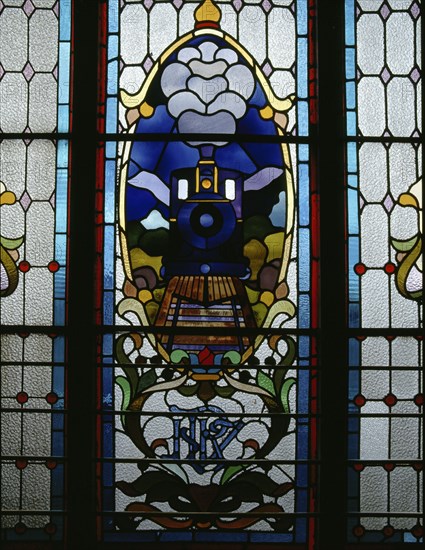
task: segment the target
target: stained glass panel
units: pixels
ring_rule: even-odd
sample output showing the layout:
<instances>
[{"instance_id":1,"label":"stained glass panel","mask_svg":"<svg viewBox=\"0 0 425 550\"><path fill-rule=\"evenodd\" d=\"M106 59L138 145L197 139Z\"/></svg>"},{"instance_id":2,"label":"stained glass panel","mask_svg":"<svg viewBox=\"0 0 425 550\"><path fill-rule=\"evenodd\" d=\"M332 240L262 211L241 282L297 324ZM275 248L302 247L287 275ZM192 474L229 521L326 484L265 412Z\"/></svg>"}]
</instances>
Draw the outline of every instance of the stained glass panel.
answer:
<instances>
[{"instance_id":1,"label":"stained glass panel","mask_svg":"<svg viewBox=\"0 0 425 550\"><path fill-rule=\"evenodd\" d=\"M423 452L423 406L422 339L407 337L370 337L350 340L350 352L351 356L350 375L349 458L350 462L349 481L349 511L356 513L350 520L350 539L359 541L416 542L423 536L422 516L423 488L422 468Z\"/></svg>"},{"instance_id":2,"label":"stained glass panel","mask_svg":"<svg viewBox=\"0 0 425 550\"><path fill-rule=\"evenodd\" d=\"M349 340L349 515L349 540L365 545L372 542L423 542L422 475L423 446L422 433L423 381L422 377L423 277L422 145L421 66L421 7L419 2L346 0L346 29L347 187L349 328L373 329L374 337L366 333ZM397 335L397 328L404 328L406 336Z\"/></svg>"},{"instance_id":3,"label":"stained glass panel","mask_svg":"<svg viewBox=\"0 0 425 550\"><path fill-rule=\"evenodd\" d=\"M0 319L5 330L0 342L0 388L1 402L0 455L0 496L2 507L0 525L2 541L62 541L64 536L64 466L65 429L64 408L65 393L66 337L56 329L66 325L66 293L69 155L70 103L71 0L0 0L0 209L1 280Z\"/></svg>"},{"instance_id":4,"label":"stained glass panel","mask_svg":"<svg viewBox=\"0 0 425 550\"><path fill-rule=\"evenodd\" d=\"M316 327L317 299L312 289L316 283L310 255L315 243L311 223L312 212L309 145L290 138L309 134L307 2L122 2L108 2L107 75L105 90L105 124L99 128L122 138L100 145L105 158L103 209L99 208L99 255L103 256L103 292L98 301L98 321L119 327L119 333L104 336L102 380L103 434L102 438L104 539L151 541L197 541L306 542L314 537L309 515L314 510L313 495L315 474L308 461L315 458L316 386L314 341L309 334L296 336L290 330ZM173 487L171 496L163 488Z\"/></svg>"},{"instance_id":5,"label":"stained glass panel","mask_svg":"<svg viewBox=\"0 0 425 550\"><path fill-rule=\"evenodd\" d=\"M0 522L2 540L61 540L63 536L64 486L64 420L65 342L62 336L34 334L8 334L1 336L1 355L0 380L1 402L0 451L1 457L0 470L2 513Z\"/></svg>"}]
</instances>

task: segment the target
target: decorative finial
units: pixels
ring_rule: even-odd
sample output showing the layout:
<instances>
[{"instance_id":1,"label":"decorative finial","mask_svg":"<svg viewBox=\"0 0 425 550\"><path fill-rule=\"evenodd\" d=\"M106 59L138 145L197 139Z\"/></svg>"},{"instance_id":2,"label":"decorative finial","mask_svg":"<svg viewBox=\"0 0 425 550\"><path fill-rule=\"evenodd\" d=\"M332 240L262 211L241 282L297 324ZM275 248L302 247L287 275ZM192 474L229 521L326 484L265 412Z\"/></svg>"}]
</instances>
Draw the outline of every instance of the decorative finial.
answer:
<instances>
[{"instance_id":1,"label":"decorative finial","mask_svg":"<svg viewBox=\"0 0 425 550\"><path fill-rule=\"evenodd\" d=\"M221 12L217 5L211 0L204 0L201 4L196 10L194 15L195 19L195 28L199 29L207 27L219 28L219 22L221 18Z\"/></svg>"}]
</instances>

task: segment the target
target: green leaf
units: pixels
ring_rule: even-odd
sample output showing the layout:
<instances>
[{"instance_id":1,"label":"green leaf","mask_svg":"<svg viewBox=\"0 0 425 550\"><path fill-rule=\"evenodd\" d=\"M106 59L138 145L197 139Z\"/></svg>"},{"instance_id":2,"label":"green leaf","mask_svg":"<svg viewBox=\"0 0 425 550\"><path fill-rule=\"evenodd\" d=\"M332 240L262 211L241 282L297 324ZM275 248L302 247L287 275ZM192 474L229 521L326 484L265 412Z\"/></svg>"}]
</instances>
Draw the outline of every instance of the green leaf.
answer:
<instances>
[{"instance_id":1,"label":"green leaf","mask_svg":"<svg viewBox=\"0 0 425 550\"><path fill-rule=\"evenodd\" d=\"M235 390L235 389L230 386L223 387L217 386L215 388L217 395L219 395L221 397L226 398L230 397L234 394Z\"/></svg>"},{"instance_id":2,"label":"green leaf","mask_svg":"<svg viewBox=\"0 0 425 550\"><path fill-rule=\"evenodd\" d=\"M177 349L171 353L170 358L172 363L174 364L178 364L184 359L189 359L189 355L185 351Z\"/></svg>"},{"instance_id":3,"label":"green leaf","mask_svg":"<svg viewBox=\"0 0 425 550\"><path fill-rule=\"evenodd\" d=\"M137 393L141 392L145 389L155 384L157 377L155 370L156 369L149 369L148 372L147 372L140 377L137 389Z\"/></svg>"},{"instance_id":4,"label":"green leaf","mask_svg":"<svg viewBox=\"0 0 425 550\"><path fill-rule=\"evenodd\" d=\"M272 379L267 375L261 371L258 371L257 378L257 384L262 388L269 392L270 394L275 395L276 395L276 393Z\"/></svg>"},{"instance_id":5,"label":"green leaf","mask_svg":"<svg viewBox=\"0 0 425 550\"><path fill-rule=\"evenodd\" d=\"M249 465L247 464L244 464L240 465L230 466L225 469L221 478L220 483L222 485L226 483L237 474L243 470Z\"/></svg>"},{"instance_id":6,"label":"green leaf","mask_svg":"<svg viewBox=\"0 0 425 550\"><path fill-rule=\"evenodd\" d=\"M19 238L15 239L10 239L3 237L0 236L0 243L5 249L10 250L14 250L21 246L24 240L24 237Z\"/></svg>"},{"instance_id":7,"label":"green leaf","mask_svg":"<svg viewBox=\"0 0 425 550\"><path fill-rule=\"evenodd\" d=\"M416 236L408 240L403 240L391 239L391 243L392 245L397 251L402 252L407 252L413 249L417 242L419 237L417 234Z\"/></svg>"},{"instance_id":8,"label":"green leaf","mask_svg":"<svg viewBox=\"0 0 425 550\"><path fill-rule=\"evenodd\" d=\"M295 378L290 378L286 379L283 385L281 390L280 397L284 413L288 413L290 412L289 401L289 394L290 390L292 387L296 382Z\"/></svg>"},{"instance_id":9,"label":"green leaf","mask_svg":"<svg viewBox=\"0 0 425 550\"><path fill-rule=\"evenodd\" d=\"M242 363L241 362L241 355L236 351L228 351L223 355L223 359L227 359L231 362L230 363L234 365Z\"/></svg>"},{"instance_id":10,"label":"green leaf","mask_svg":"<svg viewBox=\"0 0 425 550\"><path fill-rule=\"evenodd\" d=\"M193 384L195 385L185 386L180 387L176 390L182 395L188 397L192 396L197 393L198 388L198 384Z\"/></svg>"},{"instance_id":11,"label":"green leaf","mask_svg":"<svg viewBox=\"0 0 425 550\"><path fill-rule=\"evenodd\" d=\"M124 343L128 335L122 335L117 339L116 346L116 356L117 360L125 374L129 382L130 386L131 398L135 395L137 387L138 387L139 379L137 366L129 365L127 364L130 362L124 350Z\"/></svg>"},{"instance_id":12,"label":"green leaf","mask_svg":"<svg viewBox=\"0 0 425 550\"><path fill-rule=\"evenodd\" d=\"M126 377L121 376L117 376L115 381L120 388L122 392L122 396L121 411L126 411L130 403L131 397L131 390L129 382ZM124 430L126 421L125 415L121 415L121 420Z\"/></svg>"}]
</instances>

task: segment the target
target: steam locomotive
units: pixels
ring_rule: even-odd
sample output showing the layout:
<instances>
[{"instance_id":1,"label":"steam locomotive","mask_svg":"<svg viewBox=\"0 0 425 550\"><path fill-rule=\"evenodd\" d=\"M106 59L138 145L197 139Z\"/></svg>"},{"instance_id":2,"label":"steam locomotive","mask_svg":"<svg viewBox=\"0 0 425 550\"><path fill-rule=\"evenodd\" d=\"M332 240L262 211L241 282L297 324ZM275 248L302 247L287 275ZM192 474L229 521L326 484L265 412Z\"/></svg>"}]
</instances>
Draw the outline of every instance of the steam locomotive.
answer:
<instances>
[{"instance_id":1,"label":"steam locomotive","mask_svg":"<svg viewBox=\"0 0 425 550\"><path fill-rule=\"evenodd\" d=\"M219 168L213 159L205 159L199 161L195 168L186 168L175 170L171 175L170 206L170 242L169 253L164 259L164 274L167 279L177 275L211 276L220 275L233 276L243 278L249 274L248 261L243 255L242 204L244 174L235 170Z\"/></svg>"}]
</instances>

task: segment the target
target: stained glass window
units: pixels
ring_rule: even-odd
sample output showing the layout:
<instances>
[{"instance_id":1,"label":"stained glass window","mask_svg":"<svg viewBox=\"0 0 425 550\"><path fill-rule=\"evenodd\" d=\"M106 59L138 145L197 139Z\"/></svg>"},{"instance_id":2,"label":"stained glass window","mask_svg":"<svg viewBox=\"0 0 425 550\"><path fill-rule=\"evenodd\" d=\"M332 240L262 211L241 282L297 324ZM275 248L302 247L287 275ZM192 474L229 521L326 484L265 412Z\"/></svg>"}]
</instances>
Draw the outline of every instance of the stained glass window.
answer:
<instances>
[{"instance_id":1,"label":"stained glass window","mask_svg":"<svg viewBox=\"0 0 425 550\"><path fill-rule=\"evenodd\" d=\"M104 539L142 541L305 542L314 535L306 520L313 510L309 444L315 441L315 393L311 335L293 333L293 329L312 327L316 306L312 288L309 146L292 138L309 134L308 57L308 3L270 3L124 2L121 7L113 0L108 4L107 85L105 92L105 223L102 228L103 278L103 323L120 326L119 332L103 336L103 445L100 457L110 459L103 469Z\"/></svg>"},{"instance_id":2,"label":"stained glass window","mask_svg":"<svg viewBox=\"0 0 425 550\"><path fill-rule=\"evenodd\" d=\"M70 73L71 7L69 0L41 0L27 1L5 0L0 3L0 171L1 287L0 315L5 334L1 335L1 360L0 383L1 393L0 466L2 515L0 522L2 541L42 540L59 541L63 539L64 481L64 421L66 338L61 329L66 322L67 210L69 156L69 142L65 135L69 132L70 110Z\"/></svg>"},{"instance_id":3,"label":"stained glass window","mask_svg":"<svg viewBox=\"0 0 425 550\"><path fill-rule=\"evenodd\" d=\"M353 331L349 346L349 470L350 538L355 541L415 542L423 536L422 515L422 450L421 446L423 393L422 385L423 343L421 329L423 321L422 222L422 184L421 29L420 3L399 1L373 2L359 0L346 2L346 57L347 161L349 326L354 329L376 329L373 333ZM404 337L394 331L390 334L387 329L405 328Z\"/></svg>"},{"instance_id":4,"label":"stained glass window","mask_svg":"<svg viewBox=\"0 0 425 550\"><path fill-rule=\"evenodd\" d=\"M25 542L27 548L159 546L329 549L398 548L423 542L423 306L422 65L420 0L92 0L0 0L0 152L1 314L0 541L9 550Z\"/></svg>"}]
</instances>

